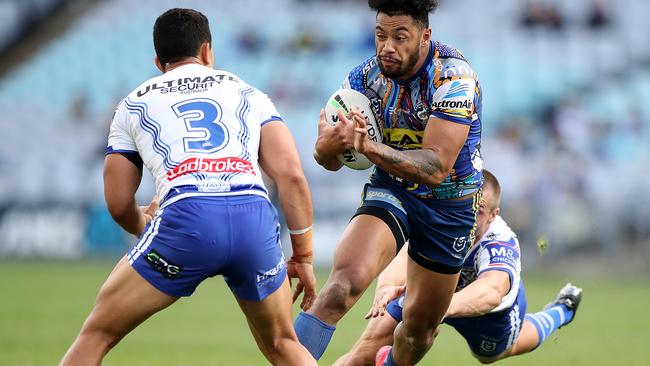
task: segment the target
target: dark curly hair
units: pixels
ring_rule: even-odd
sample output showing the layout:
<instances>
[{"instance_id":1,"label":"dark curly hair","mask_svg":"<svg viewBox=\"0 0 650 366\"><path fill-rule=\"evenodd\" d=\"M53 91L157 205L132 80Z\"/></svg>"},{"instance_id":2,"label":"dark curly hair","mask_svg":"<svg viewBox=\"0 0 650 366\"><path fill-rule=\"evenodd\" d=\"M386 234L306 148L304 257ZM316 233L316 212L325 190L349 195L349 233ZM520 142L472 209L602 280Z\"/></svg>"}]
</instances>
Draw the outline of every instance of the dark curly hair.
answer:
<instances>
[{"instance_id":1,"label":"dark curly hair","mask_svg":"<svg viewBox=\"0 0 650 366\"><path fill-rule=\"evenodd\" d=\"M429 27L428 14L435 11L438 5L438 0L368 0L368 4L370 8L378 13L384 13L390 16L401 15L407 15L418 21L423 28Z\"/></svg>"}]
</instances>

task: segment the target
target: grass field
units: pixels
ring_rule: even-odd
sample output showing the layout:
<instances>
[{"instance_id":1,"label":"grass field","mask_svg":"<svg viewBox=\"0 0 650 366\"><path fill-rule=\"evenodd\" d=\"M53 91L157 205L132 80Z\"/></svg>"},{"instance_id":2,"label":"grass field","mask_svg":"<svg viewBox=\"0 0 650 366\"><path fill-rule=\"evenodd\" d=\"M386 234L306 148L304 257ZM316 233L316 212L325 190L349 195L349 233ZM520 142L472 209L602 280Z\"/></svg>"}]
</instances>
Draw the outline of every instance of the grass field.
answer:
<instances>
[{"instance_id":1,"label":"grass field","mask_svg":"<svg viewBox=\"0 0 650 366\"><path fill-rule=\"evenodd\" d=\"M0 366L55 365L74 338L93 303L96 292L112 267L109 262L0 262ZM181 299L175 305L150 319L121 342L105 360L105 365L263 365L268 364L257 349L236 303L220 277L203 283L192 298ZM575 322L558 332L534 353L503 361L500 365L624 365L650 365L650 282L648 278L636 279L609 278L603 275L599 278L570 278L585 289L585 298ZM369 291L361 301L341 322L330 346L320 364L331 365L338 356L347 351L366 324L362 317L373 295ZM449 327L444 326L441 335L421 365L478 365L470 355L463 340ZM541 308L568 279L558 275L546 276L524 276L529 300L529 311ZM318 280L323 281L327 273L321 272Z\"/></svg>"}]
</instances>

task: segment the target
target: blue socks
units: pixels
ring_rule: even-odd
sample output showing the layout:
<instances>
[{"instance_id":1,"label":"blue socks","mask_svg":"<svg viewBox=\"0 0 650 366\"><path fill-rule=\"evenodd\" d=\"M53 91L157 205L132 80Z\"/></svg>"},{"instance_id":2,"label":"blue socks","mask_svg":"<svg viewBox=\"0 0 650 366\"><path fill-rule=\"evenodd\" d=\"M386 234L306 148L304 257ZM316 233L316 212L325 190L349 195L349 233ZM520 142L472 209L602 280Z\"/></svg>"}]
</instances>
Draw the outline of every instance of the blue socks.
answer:
<instances>
[{"instance_id":1,"label":"blue socks","mask_svg":"<svg viewBox=\"0 0 650 366\"><path fill-rule=\"evenodd\" d=\"M524 319L531 322L536 328L538 333L539 339L537 347L556 330L563 325L571 321L575 312L567 309L565 305L559 304L534 314L526 314Z\"/></svg>"},{"instance_id":2,"label":"blue socks","mask_svg":"<svg viewBox=\"0 0 650 366\"><path fill-rule=\"evenodd\" d=\"M294 323L294 327L300 342L311 354L316 360L319 360L325 351L336 328L337 327L327 324L315 316L301 311Z\"/></svg>"}]
</instances>

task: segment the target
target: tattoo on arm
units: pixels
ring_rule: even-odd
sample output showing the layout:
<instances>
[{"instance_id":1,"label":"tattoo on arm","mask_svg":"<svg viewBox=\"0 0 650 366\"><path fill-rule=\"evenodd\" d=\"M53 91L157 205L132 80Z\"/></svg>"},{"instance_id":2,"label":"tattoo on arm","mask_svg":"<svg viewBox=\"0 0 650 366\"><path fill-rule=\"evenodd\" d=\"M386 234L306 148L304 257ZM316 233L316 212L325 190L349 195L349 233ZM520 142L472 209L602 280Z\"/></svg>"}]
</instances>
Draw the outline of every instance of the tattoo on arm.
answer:
<instances>
[{"instance_id":1,"label":"tattoo on arm","mask_svg":"<svg viewBox=\"0 0 650 366\"><path fill-rule=\"evenodd\" d=\"M384 164L378 164L392 174L416 183L430 184L432 177L444 174L442 165L436 153L429 149L405 151L401 151L385 146L380 151L380 157Z\"/></svg>"}]
</instances>

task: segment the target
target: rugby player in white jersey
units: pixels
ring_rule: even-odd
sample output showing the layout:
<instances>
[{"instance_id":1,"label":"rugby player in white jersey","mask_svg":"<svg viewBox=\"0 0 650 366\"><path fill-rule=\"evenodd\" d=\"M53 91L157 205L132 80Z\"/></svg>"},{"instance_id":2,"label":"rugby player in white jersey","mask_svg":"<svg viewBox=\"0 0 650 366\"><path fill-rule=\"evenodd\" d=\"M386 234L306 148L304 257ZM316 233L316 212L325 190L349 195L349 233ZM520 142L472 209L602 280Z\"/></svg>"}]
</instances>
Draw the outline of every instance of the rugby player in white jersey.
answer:
<instances>
[{"instance_id":1,"label":"rugby player in white jersey","mask_svg":"<svg viewBox=\"0 0 650 366\"><path fill-rule=\"evenodd\" d=\"M190 296L203 279L222 274L246 317L253 336L265 357L274 365L316 365L316 361L298 341L291 322L292 294L287 276L299 278L293 300L304 290L301 307L308 310L315 296L315 278L313 273L311 228L313 217L310 193L291 134L268 97L233 74L213 69L214 57L208 20L202 13L189 9L172 9L159 16L154 26L153 38L156 54L155 63L163 75L148 80L126 97L118 106L111 125L104 171L105 197L110 213L122 227L140 239L114 269L100 290L95 305L74 342L62 360L60 365L99 365L108 351L133 329L153 314L169 306L182 296ZM261 169L275 182L291 236L293 255L286 263L279 242L280 230L277 213L268 198ZM155 199L147 209L137 207L134 195L140 183L143 164L153 174L160 204Z\"/></svg>"},{"instance_id":2,"label":"rugby player in white jersey","mask_svg":"<svg viewBox=\"0 0 650 366\"><path fill-rule=\"evenodd\" d=\"M517 236L499 215L500 187L498 180L488 170L484 170L483 198L477 218L477 239L466 255L458 285L443 322L453 327L465 338L472 353L481 363L491 363L507 357L523 354L534 350L556 329L569 323L574 317L582 297L582 290L570 284L565 286L547 308L537 314L525 314L527 303L524 287L520 275L521 271L520 252ZM379 277L373 305L366 317L370 320L363 334L348 353L337 360L334 366L375 366L375 356L382 346L392 344L394 331L402 317L402 306L404 299L406 272L406 253L403 249ZM383 348L380 357L386 357L387 348Z\"/></svg>"}]
</instances>

